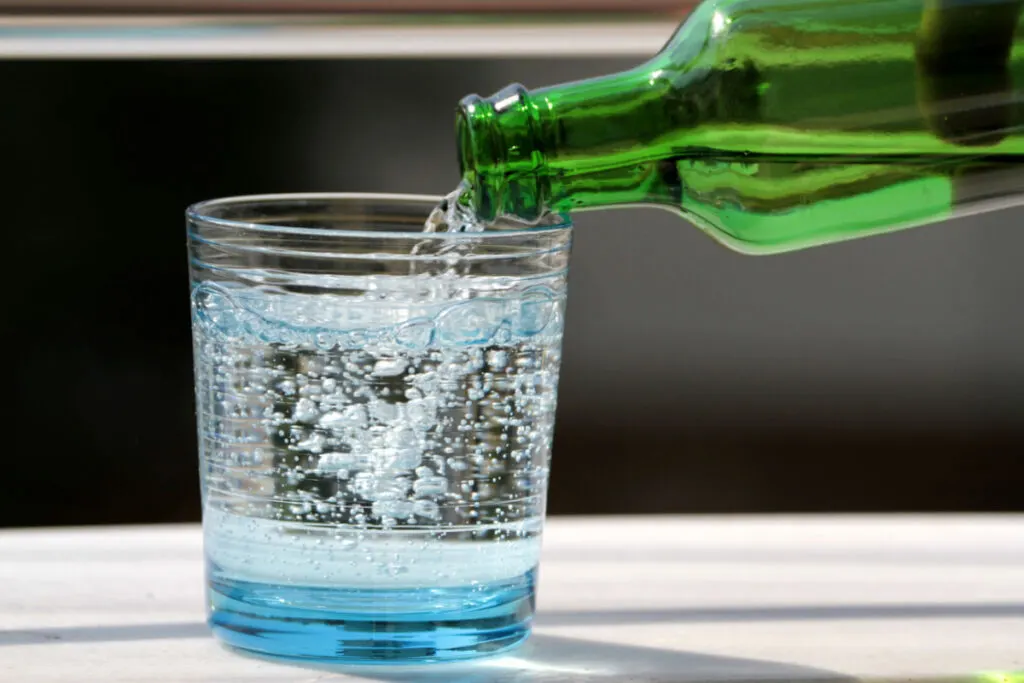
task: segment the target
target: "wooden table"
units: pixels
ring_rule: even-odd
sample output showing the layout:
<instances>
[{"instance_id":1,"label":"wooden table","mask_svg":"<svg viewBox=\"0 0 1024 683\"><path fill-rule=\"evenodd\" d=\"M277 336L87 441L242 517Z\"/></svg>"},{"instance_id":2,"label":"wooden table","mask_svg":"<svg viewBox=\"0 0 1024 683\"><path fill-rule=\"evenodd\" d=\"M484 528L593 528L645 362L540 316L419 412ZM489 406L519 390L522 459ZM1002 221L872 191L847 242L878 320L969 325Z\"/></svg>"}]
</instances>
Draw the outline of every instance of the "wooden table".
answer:
<instances>
[{"instance_id":1,"label":"wooden table","mask_svg":"<svg viewBox=\"0 0 1024 683\"><path fill-rule=\"evenodd\" d=\"M540 612L532 640L514 655L478 664L396 669L379 667L342 671L286 666L229 653L211 640L203 622L201 535L198 526L105 527L59 530L0 531L0 681L14 683L101 681L108 683L197 682L427 681L440 683L629 681L716 682L968 679L1012 683L1024 680L1024 516L1002 516L702 517L556 518L549 523L541 572Z\"/></svg>"}]
</instances>

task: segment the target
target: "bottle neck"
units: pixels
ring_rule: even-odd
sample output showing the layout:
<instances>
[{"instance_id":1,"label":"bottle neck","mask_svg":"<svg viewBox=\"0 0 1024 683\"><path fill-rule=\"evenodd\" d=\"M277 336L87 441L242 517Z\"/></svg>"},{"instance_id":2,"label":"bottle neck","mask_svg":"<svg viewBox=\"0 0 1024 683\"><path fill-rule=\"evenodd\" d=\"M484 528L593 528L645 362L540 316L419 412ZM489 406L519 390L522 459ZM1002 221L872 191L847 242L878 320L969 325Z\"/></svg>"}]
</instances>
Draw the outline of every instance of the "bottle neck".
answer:
<instances>
[{"instance_id":1,"label":"bottle neck","mask_svg":"<svg viewBox=\"0 0 1024 683\"><path fill-rule=\"evenodd\" d=\"M521 85L511 85L488 99L472 95L461 101L457 115L457 131L460 169L464 180L473 190L474 211L485 221L507 214L531 222L552 211L568 211L608 205L659 202L661 177L653 168L644 171L636 166L645 155L644 150L662 131L655 110L664 106L662 99L669 82L660 80L654 66L646 66L618 74L529 92Z\"/></svg>"}]
</instances>

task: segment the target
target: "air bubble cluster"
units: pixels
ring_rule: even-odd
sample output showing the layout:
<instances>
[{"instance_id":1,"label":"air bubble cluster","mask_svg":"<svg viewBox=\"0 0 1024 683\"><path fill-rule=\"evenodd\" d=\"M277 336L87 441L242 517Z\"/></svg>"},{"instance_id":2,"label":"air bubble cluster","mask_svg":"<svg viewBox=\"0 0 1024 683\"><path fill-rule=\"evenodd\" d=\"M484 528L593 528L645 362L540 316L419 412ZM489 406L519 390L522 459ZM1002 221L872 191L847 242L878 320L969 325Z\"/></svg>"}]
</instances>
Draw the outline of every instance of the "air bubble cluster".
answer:
<instances>
[{"instance_id":1,"label":"air bubble cluster","mask_svg":"<svg viewBox=\"0 0 1024 683\"><path fill-rule=\"evenodd\" d=\"M208 532L208 538L239 538L234 525L244 519L248 542L276 548L289 542L290 553L265 552L263 562L290 563L318 576L332 567L373 565L387 580L408 580L408 569L435 544L512 544L538 535L543 511L552 436L564 305L564 280L475 291L473 282L452 283L449 278L434 291L417 280L416 291L434 293L411 302L392 287L367 288L366 297L267 291L220 284L200 284L193 292L198 411L208 525L223 522L223 533ZM370 552L372 538L405 543L399 551ZM316 544L293 541L315 536Z\"/></svg>"}]
</instances>

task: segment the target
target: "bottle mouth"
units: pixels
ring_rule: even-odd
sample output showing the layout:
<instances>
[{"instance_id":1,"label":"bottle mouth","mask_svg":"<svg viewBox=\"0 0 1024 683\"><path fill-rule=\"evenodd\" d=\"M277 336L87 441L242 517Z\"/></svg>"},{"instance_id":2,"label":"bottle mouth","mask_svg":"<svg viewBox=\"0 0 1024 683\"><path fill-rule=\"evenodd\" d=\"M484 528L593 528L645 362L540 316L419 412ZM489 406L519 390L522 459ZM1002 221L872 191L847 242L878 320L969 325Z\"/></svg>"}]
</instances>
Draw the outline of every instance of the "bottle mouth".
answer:
<instances>
[{"instance_id":1,"label":"bottle mouth","mask_svg":"<svg viewBox=\"0 0 1024 683\"><path fill-rule=\"evenodd\" d=\"M474 172L475 164L473 149L473 136L472 125L470 121L471 111L472 113L483 99L476 95L470 95L460 101L456 114L456 134L457 138L459 171L463 175Z\"/></svg>"},{"instance_id":2,"label":"bottle mouth","mask_svg":"<svg viewBox=\"0 0 1024 683\"><path fill-rule=\"evenodd\" d=\"M456 129L459 169L463 182L470 187L470 201L471 207L478 218L485 221L492 221L497 218L499 202L493 183L490 179L495 173L495 166L493 136L489 123L494 123L494 108L484 99L475 94L465 97L460 101L456 116Z\"/></svg>"},{"instance_id":3,"label":"bottle mouth","mask_svg":"<svg viewBox=\"0 0 1024 683\"><path fill-rule=\"evenodd\" d=\"M471 205L478 218L488 222L506 215L525 222L534 222L542 218L546 209L547 185L542 169L544 165L544 149L539 132L541 127L539 110L530 103L528 91L520 84L512 84L488 99L473 94L460 101L456 119L460 168L463 180L470 187Z\"/></svg>"}]
</instances>

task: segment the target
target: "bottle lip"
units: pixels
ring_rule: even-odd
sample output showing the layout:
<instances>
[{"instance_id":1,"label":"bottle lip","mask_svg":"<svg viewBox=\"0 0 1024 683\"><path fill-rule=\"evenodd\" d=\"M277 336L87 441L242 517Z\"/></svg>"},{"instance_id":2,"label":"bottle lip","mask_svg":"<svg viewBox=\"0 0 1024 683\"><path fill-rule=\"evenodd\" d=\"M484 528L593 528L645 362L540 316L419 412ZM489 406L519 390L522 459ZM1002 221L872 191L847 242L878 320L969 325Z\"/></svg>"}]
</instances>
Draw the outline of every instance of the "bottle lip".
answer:
<instances>
[{"instance_id":1,"label":"bottle lip","mask_svg":"<svg viewBox=\"0 0 1024 683\"><path fill-rule=\"evenodd\" d=\"M472 117L479 107L486 102L479 96L474 94L465 97L460 101L456 114L456 133L458 148L458 160L460 173L475 172L475 156L473 150L474 135Z\"/></svg>"},{"instance_id":2,"label":"bottle lip","mask_svg":"<svg viewBox=\"0 0 1024 683\"><path fill-rule=\"evenodd\" d=\"M493 140L495 113L490 103L479 95L473 94L463 98L459 104L456 115L456 130L459 170L461 177L472 189L472 207L477 216L486 221L491 221L497 218L497 209L500 199L489 182L482 182L481 163L491 166L500 165L500 160L494 158L495 145Z\"/></svg>"},{"instance_id":3,"label":"bottle lip","mask_svg":"<svg viewBox=\"0 0 1024 683\"><path fill-rule=\"evenodd\" d=\"M527 206L511 206L519 196L542 197L544 181L538 173L543 150L538 148L539 113L530 101L529 92L522 84L513 83L487 99L473 94L462 99L458 107L456 124L461 178L472 188L472 208L480 218L490 221L504 215L510 210L518 212ZM538 206L536 212L512 213L521 220L540 220L547 211Z\"/></svg>"}]
</instances>

